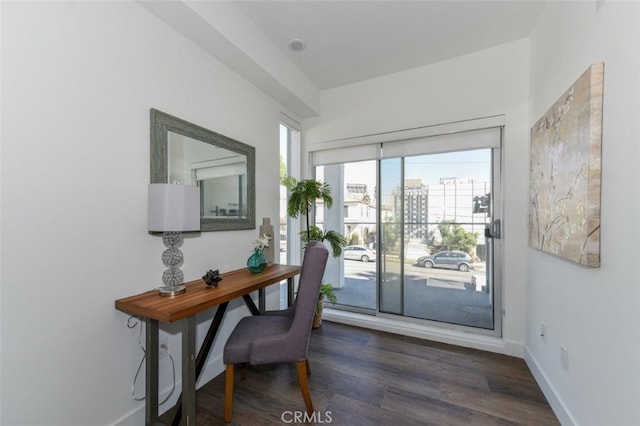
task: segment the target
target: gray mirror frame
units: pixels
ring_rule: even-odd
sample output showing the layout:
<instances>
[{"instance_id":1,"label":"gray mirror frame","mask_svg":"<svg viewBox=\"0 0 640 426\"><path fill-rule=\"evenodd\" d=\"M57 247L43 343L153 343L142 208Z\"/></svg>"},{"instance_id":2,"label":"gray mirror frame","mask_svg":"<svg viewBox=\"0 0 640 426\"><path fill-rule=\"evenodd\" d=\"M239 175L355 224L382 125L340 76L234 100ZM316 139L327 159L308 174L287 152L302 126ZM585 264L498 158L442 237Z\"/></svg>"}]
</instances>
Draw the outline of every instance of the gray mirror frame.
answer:
<instances>
[{"instance_id":1,"label":"gray mirror frame","mask_svg":"<svg viewBox=\"0 0 640 426\"><path fill-rule=\"evenodd\" d=\"M201 217L201 232L252 229L256 229L255 220L255 148L251 146L184 120L152 108L150 112L151 134L151 141L150 145L151 151L150 177L151 183L168 183L168 135L169 131L245 155L247 159L247 218L220 218L214 219Z\"/></svg>"}]
</instances>

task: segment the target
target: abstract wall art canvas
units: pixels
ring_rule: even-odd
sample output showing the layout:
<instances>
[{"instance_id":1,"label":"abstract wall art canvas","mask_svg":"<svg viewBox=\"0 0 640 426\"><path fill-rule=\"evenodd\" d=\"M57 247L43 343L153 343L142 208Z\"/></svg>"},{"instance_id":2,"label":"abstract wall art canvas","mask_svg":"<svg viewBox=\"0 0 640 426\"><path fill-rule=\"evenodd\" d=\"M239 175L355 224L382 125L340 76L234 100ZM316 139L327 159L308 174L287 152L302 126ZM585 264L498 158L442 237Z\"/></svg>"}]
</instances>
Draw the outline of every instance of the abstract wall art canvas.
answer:
<instances>
[{"instance_id":1,"label":"abstract wall art canvas","mask_svg":"<svg viewBox=\"0 0 640 426\"><path fill-rule=\"evenodd\" d=\"M600 209L603 82L604 63L598 63L589 67L531 129L529 242L532 247L589 267L598 267L600 263Z\"/></svg>"}]
</instances>

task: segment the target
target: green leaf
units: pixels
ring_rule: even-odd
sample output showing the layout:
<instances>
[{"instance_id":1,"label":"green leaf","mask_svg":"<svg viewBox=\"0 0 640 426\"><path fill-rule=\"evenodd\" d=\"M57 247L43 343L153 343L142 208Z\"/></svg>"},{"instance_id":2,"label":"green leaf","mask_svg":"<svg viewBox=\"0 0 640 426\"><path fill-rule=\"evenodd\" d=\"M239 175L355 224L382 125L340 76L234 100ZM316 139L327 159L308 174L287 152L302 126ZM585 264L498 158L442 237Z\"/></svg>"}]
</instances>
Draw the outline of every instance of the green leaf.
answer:
<instances>
[{"instance_id":1,"label":"green leaf","mask_svg":"<svg viewBox=\"0 0 640 426\"><path fill-rule=\"evenodd\" d=\"M300 232L301 240L306 243L313 241L320 241L322 242L327 241L331 247L333 257L339 257L342 252L342 248L347 245L347 238L332 230L324 231L319 227L314 225L310 226L309 230Z\"/></svg>"},{"instance_id":2,"label":"green leaf","mask_svg":"<svg viewBox=\"0 0 640 426\"><path fill-rule=\"evenodd\" d=\"M289 191L289 199L287 205L287 214L294 219L303 214L305 214L307 238L311 241L310 232L310 213L313 209L315 202L321 200L329 209L333 204L333 199L331 193L331 189L328 183L318 181L314 179L308 179L299 181L293 177L289 176L281 177L281 182Z\"/></svg>"},{"instance_id":3,"label":"green leaf","mask_svg":"<svg viewBox=\"0 0 640 426\"><path fill-rule=\"evenodd\" d=\"M320 290L319 299L325 298L331 303L337 303L337 297L334 292L334 290L332 284L326 283L321 285Z\"/></svg>"}]
</instances>

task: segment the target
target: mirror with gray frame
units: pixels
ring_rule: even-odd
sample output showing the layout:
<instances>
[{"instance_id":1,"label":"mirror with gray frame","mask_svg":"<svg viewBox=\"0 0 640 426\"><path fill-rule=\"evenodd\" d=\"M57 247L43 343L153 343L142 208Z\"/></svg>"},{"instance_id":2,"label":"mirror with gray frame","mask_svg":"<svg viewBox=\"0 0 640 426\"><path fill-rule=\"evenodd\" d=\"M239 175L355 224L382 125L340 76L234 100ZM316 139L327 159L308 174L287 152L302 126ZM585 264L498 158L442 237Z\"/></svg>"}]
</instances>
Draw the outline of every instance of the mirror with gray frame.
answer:
<instances>
[{"instance_id":1,"label":"mirror with gray frame","mask_svg":"<svg viewBox=\"0 0 640 426\"><path fill-rule=\"evenodd\" d=\"M201 205L201 231L215 231L249 229L255 229L255 151L254 147L157 110L151 108L151 183L177 183L187 185L197 185L200 191Z\"/></svg>"}]
</instances>

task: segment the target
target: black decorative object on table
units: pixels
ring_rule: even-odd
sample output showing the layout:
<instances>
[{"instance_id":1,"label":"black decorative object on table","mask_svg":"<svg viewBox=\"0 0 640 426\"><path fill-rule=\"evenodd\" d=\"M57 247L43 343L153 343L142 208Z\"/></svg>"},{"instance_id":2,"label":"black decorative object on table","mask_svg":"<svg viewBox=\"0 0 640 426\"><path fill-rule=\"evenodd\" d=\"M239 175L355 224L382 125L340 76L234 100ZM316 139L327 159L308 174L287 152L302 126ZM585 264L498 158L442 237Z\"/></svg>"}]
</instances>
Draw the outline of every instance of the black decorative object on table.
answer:
<instances>
[{"instance_id":1,"label":"black decorative object on table","mask_svg":"<svg viewBox=\"0 0 640 426\"><path fill-rule=\"evenodd\" d=\"M219 273L219 270L209 270L202 278L205 282L208 287L217 287L222 278Z\"/></svg>"}]
</instances>

